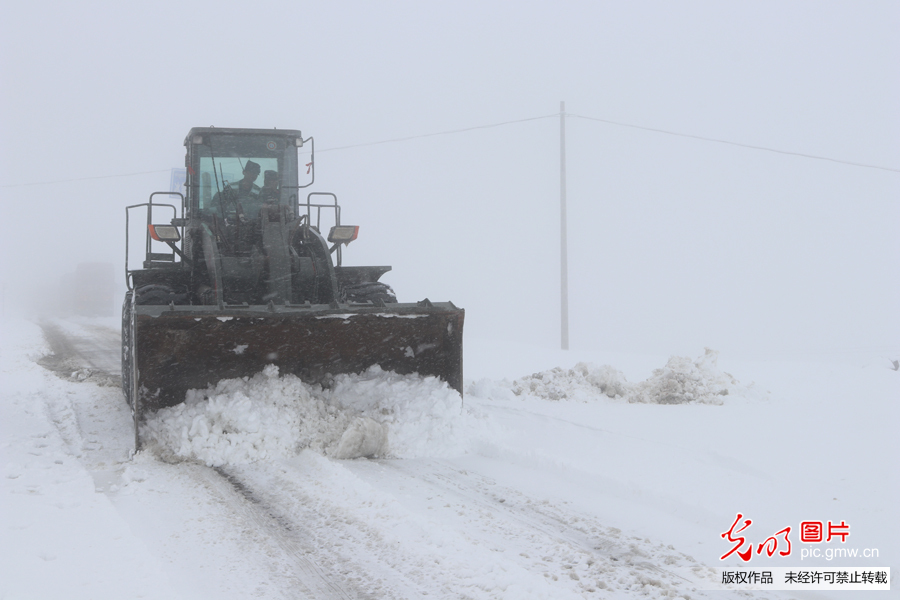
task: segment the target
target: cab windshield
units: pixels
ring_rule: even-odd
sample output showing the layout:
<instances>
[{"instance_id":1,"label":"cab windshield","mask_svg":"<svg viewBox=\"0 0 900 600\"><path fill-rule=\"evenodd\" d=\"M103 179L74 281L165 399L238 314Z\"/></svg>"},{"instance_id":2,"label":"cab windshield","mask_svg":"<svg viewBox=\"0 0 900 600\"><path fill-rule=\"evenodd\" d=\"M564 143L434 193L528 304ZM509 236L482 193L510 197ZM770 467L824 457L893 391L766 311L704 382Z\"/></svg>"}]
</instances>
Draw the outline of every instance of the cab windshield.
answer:
<instances>
[{"instance_id":1,"label":"cab windshield","mask_svg":"<svg viewBox=\"0 0 900 600\"><path fill-rule=\"evenodd\" d=\"M296 204L297 190L297 149L292 138L266 134L252 135L208 134L203 136L203 143L194 147L194 160L195 182L200 211L206 212L223 210L219 199L232 193L225 190L240 190L243 197L292 207Z\"/></svg>"}]
</instances>

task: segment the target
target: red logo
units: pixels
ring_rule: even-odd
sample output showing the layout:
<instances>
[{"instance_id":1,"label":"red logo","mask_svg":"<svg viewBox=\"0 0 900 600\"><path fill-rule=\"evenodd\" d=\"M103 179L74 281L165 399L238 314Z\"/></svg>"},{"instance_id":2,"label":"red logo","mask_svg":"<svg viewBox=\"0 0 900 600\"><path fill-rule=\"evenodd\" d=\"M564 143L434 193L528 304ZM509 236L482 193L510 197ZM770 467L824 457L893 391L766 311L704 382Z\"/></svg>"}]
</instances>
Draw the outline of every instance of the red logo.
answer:
<instances>
[{"instance_id":1,"label":"red logo","mask_svg":"<svg viewBox=\"0 0 900 600\"><path fill-rule=\"evenodd\" d=\"M788 536L791 530L791 527L786 527L772 536L771 536L764 542L758 546L757 554L761 554L764 546L767 554L770 558L778 547L778 541L776 536L783 534L787 547L786 551L778 552L782 556L787 556L791 554L791 543Z\"/></svg>"},{"instance_id":2,"label":"red logo","mask_svg":"<svg viewBox=\"0 0 900 600\"><path fill-rule=\"evenodd\" d=\"M823 523L819 521L803 521L800 525L800 541L807 543L819 543L823 541Z\"/></svg>"},{"instance_id":3,"label":"red logo","mask_svg":"<svg viewBox=\"0 0 900 600\"><path fill-rule=\"evenodd\" d=\"M748 519L744 522L743 526L735 532L734 529L738 522L742 518L742 514L738 513L734 522L728 531L720 535L724 538L727 537L728 541L738 543L728 552L719 558L723 560L738 550L745 541L745 537L731 537L735 533L741 533L751 525L752 521ZM753 547L751 543L745 552L738 552L739 557L746 562L751 559Z\"/></svg>"},{"instance_id":4,"label":"red logo","mask_svg":"<svg viewBox=\"0 0 900 600\"><path fill-rule=\"evenodd\" d=\"M800 541L806 543L814 543L829 542L834 538L839 538L842 543L846 542L846 538L850 535L850 527L843 520L838 524L828 521L827 526L827 539L825 535L826 528L822 521L801 521L800 526ZM750 562L754 552L754 544L747 539L745 532L752 524L752 519L745 519L742 523L743 515L739 512L730 528L720 536L735 545L719 559L723 560L735 553L745 562ZM765 539L765 541L755 546L757 555L765 554L771 558L780 547L785 548L777 553L781 556L791 555L792 545L789 537L791 526L784 528Z\"/></svg>"},{"instance_id":5,"label":"red logo","mask_svg":"<svg viewBox=\"0 0 900 600\"><path fill-rule=\"evenodd\" d=\"M826 541L831 541L832 537L836 537L840 536L842 543L846 542L846 538L849 534L850 527L842 520L840 525L833 525L831 521L828 522L828 536Z\"/></svg>"}]
</instances>

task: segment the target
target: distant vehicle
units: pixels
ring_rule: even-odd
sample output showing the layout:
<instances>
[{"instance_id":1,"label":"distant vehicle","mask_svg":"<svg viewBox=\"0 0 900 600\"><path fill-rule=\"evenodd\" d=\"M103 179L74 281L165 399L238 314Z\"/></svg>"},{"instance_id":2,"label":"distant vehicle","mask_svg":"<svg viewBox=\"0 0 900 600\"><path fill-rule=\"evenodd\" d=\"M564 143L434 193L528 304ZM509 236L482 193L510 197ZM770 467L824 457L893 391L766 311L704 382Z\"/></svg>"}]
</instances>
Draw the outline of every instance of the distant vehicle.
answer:
<instances>
[{"instance_id":1,"label":"distant vehicle","mask_svg":"<svg viewBox=\"0 0 900 600\"><path fill-rule=\"evenodd\" d=\"M183 402L187 389L202 389L222 379L252 376L270 363L309 382L327 385L332 375L361 372L376 364L389 371L439 377L462 393L462 330L465 311L448 302L399 303L390 287L378 281L390 266L342 266L341 247L356 239L360 227L343 225L336 195L317 191L300 200L301 190L314 182L313 139L303 139L300 131L275 129L192 128L185 139L187 176L186 193L154 192L147 203L127 207L127 212L146 210L145 258L140 269L129 269L126 238L126 272L128 289L123 308L123 389L135 415L136 435L142 418L151 411ZM301 168L310 175L309 183L299 184L301 147L311 157ZM180 205L154 203L156 195L180 198ZM326 236L321 230L323 214L332 225Z\"/></svg>"}]
</instances>

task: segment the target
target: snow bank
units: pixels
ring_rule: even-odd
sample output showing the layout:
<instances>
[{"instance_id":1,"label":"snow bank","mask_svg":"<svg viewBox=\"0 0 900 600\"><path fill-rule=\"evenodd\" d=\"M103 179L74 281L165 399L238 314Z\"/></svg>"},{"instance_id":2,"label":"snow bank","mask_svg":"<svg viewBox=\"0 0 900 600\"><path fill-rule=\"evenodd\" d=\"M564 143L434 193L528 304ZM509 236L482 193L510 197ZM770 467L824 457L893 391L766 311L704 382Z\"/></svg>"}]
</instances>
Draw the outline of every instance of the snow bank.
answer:
<instances>
[{"instance_id":1,"label":"snow bank","mask_svg":"<svg viewBox=\"0 0 900 600\"><path fill-rule=\"evenodd\" d=\"M721 405L725 396L734 395L745 396L748 390L730 375L719 370L717 366L718 352L707 348L705 354L692 362L689 358L672 356L663 368L654 370L652 376L645 381L635 384L628 383L623 373L607 365L597 367L587 363L579 363L572 369L555 368L515 380L511 385L512 392L518 396L528 395L551 400L571 399L585 401L596 400L602 397L620 400L631 403L678 404L692 403Z\"/></svg>"},{"instance_id":2,"label":"snow bank","mask_svg":"<svg viewBox=\"0 0 900 600\"><path fill-rule=\"evenodd\" d=\"M645 381L633 386L626 395L629 402L664 404L678 404L693 403L722 405L724 397L734 392L742 395L746 388L740 386L737 380L730 375L719 370L717 366L718 352L707 348L704 355L692 362L689 358L674 356L669 358L665 367L654 370L652 376Z\"/></svg>"},{"instance_id":3,"label":"snow bank","mask_svg":"<svg viewBox=\"0 0 900 600\"><path fill-rule=\"evenodd\" d=\"M50 349L38 325L23 321L0 318L0 492L0 599L65 598L73 600L112 598L178 599L184 597L170 586L160 564L134 534L106 495L98 492L95 467L87 455L94 451L108 461L101 468L111 470L129 459L127 446L104 451L102 446L115 439L103 430L81 429L79 407L106 408L107 400L123 403L116 390L59 378L36 364ZM101 420L112 429L120 421L106 413Z\"/></svg>"},{"instance_id":4,"label":"snow bank","mask_svg":"<svg viewBox=\"0 0 900 600\"><path fill-rule=\"evenodd\" d=\"M306 447L331 458L387 457L406 458L459 456L470 450L489 424L476 407L463 404L460 395L436 377L402 376L374 366L360 375L338 375L330 389L306 384L294 375L280 376L277 367L270 365L254 377L222 381L206 390L189 390L185 403L160 410L142 428L142 438L164 457L197 459L209 465L240 464L261 460L294 456ZM674 356L643 383L629 384L623 373L607 365L597 367L583 362L568 370L557 368L508 382L483 381L470 384L469 391L474 397L498 400L527 395L543 399L593 401L604 398L631 403L675 404L722 404L725 397L747 397L747 389L717 367L717 352L710 350L696 360Z\"/></svg>"},{"instance_id":5,"label":"snow bank","mask_svg":"<svg viewBox=\"0 0 900 600\"><path fill-rule=\"evenodd\" d=\"M199 459L209 465L238 464L271 458L293 456L305 447L335 458L451 456L465 453L477 418L469 407L463 408L460 394L435 377L401 376L374 366L360 375L338 375L330 389L309 385L292 375L279 376L277 367L270 365L252 378L224 380L206 390L190 390L183 404L159 410L142 428L142 437L165 456Z\"/></svg>"},{"instance_id":6,"label":"snow bank","mask_svg":"<svg viewBox=\"0 0 900 600\"><path fill-rule=\"evenodd\" d=\"M517 396L528 395L551 400L571 399L582 400L590 400L602 395L612 398L622 397L627 393L628 385L622 373L607 365L596 367L588 363L579 362L573 369L565 369L558 367L517 379L512 384L512 391Z\"/></svg>"}]
</instances>

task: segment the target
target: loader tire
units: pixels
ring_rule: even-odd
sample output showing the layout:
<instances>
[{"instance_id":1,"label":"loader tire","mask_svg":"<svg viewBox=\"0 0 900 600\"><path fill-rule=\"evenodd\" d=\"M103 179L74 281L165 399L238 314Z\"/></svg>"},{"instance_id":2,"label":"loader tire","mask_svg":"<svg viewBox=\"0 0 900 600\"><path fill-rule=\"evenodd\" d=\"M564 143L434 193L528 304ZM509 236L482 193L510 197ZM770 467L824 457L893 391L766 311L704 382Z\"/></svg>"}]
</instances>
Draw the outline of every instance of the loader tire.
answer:
<instances>
[{"instance_id":1,"label":"loader tire","mask_svg":"<svg viewBox=\"0 0 900 600\"><path fill-rule=\"evenodd\" d=\"M345 287L344 290L344 298L346 302L359 303L365 303L370 302L374 304L379 304L379 302L390 303L397 303L397 299L395 293L389 285L379 282L368 282Z\"/></svg>"},{"instance_id":2,"label":"loader tire","mask_svg":"<svg viewBox=\"0 0 900 600\"><path fill-rule=\"evenodd\" d=\"M170 304L179 305L185 305L190 304L190 295L185 292L179 292L167 285L152 284L141 287L135 290L136 298L136 304L141 305L166 305Z\"/></svg>"},{"instance_id":3,"label":"loader tire","mask_svg":"<svg viewBox=\"0 0 900 600\"><path fill-rule=\"evenodd\" d=\"M122 339L121 350L121 365L122 387L126 402L129 406L133 408L132 394L133 388L132 382L133 378L133 366L132 357L133 333L131 320L132 312L132 300L133 292L130 291L125 294L122 310L122 326L121 335Z\"/></svg>"}]
</instances>

